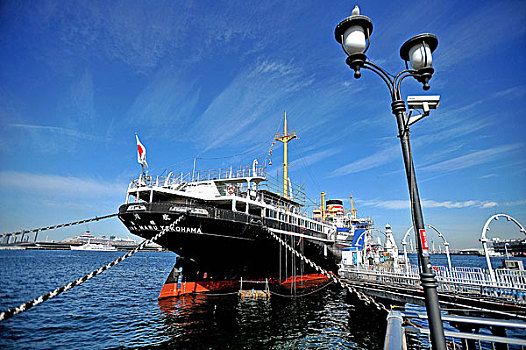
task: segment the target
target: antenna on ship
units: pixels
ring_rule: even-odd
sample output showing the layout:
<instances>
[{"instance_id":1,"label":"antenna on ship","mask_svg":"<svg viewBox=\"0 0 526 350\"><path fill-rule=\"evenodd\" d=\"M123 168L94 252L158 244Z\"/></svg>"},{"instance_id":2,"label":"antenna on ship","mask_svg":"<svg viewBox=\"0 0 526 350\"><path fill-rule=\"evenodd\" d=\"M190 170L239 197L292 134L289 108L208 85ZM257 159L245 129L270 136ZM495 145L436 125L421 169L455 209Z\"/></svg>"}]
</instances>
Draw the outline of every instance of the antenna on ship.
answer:
<instances>
[{"instance_id":1,"label":"antenna on ship","mask_svg":"<svg viewBox=\"0 0 526 350\"><path fill-rule=\"evenodd\" d=\"M294 130L292 134L288 134L287 129L287 118L286 111L284 111L284 134L280 136L276 134L274 139L283 143L284 144L283 163L283 195L285 198L289 198L288 191L288 145L287 147L288 142L297 137Z\"/></svg>"}]
</instances>

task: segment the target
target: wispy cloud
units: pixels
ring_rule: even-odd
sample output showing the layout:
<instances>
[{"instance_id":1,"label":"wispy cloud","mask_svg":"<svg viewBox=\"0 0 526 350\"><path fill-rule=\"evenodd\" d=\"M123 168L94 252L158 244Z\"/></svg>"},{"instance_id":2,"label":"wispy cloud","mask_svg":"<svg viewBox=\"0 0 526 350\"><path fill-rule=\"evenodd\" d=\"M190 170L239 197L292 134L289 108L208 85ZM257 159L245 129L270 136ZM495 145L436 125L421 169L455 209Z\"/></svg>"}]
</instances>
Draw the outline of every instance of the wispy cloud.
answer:
<instances>
[{"instance_id":1,"label":"wispy cloud","mask_svg":"<svg viewBox=\"0 0 526 350\"><path fill-rule=\"evenodd\" d=\"M510 88L498 91L493 94L492 97L499 98L519 98L524 95L526 94L526 85L518 85L520 86L515 86Z\"/></svg>"},{"instance_id":2,"label":"wispy cloud","mask_svg":"<svg viewBox=\"0 0 526 350\"><path fill-rule=\"evenodd\" d=\"M485 52L492 52L496 46L508 41L515 40L523 35L525 30L523 24L523 6L518 2L489 2L487 3L480 3L481 6L474 6L472 12L468 15L457 21L447 21L448 28L441 31L441 46L447 47L447 50L437 50L436 58L442 68L459 64L473 56L480 55ZM491 26L486 24L488 19L494 17L496 13L507 21L495 21ZM452 13L445 13L442 15L450 17ZM514 27L514 31L509 29Z\"/></svg>"},{"instance_id":3,"label":"wispy cloud","mask_svg":"<svg viewBox=\"0 0 526 350\"><path fill-rule=\"evenodd\" d=\"M508 207L521 206L526 205L526 200L519 200L515 201L507 202L502 203L502 206Z\"/></svg>"},{"instance_id":4,"label":"wispy cloud","mask_svg":"<svg viewBox=\"0 0 526 350\"><path fill-rule=\"evenodd\" d=\"M444 208L451 209L474 208L491 208L499 206L498 202L492 201L469 200L465 201L445 201L425 200L421 200L421 203L424 208ZM410 205L409 200L363 200L359 202L365 206L395 210L400 209L409 209Z\"/></svg>"},{"instance_id":5,"label":"wispy cloud","mask_svg":"<svg viewBox=\"0 0 526 350\"><path fill-rule=\"evenodd\" d=\"M136 128L140 128L154 133L156 137L176 134L181 135L187 127L186 122L190 120L200 96L199 89L193 87L193 83L187 80L180 74L174 71L168 69L161 71L153 77L146 87L140 92L130 107L127 113L128 117L128 122Z\"/></svg>"},{"instance_id":6,"label":"wispy cloud","mask_svg":"<svg viewBox=\"0 0 526 350\"><path fill-rule=\"evenodd\" d=\"M291 164L299 164L304 166L308 166L314 164L338 153L341 152L341 148L332 148L325 150L310 154L310 155L302 157L293 161Z\"/></svg>"},{"instance_id":7,"label":"wispy cloud","mask_svg":"<svg viewBox=\"0 0 526 350\"><path fill-rule=\"evenodd\" d=\"M336 177L359 172L376 168L391 162L399 158L396 157L400 155L400 150L399 146L393 146L382 150L372 155L358 160L350 163L335 170L329 177Z\"/></svg>"},{"instance_id":8,"label":"wispy cloud","mask_svg":"<svg viewBox=\"0 0 526 350\"><path fill-rule=\"evenodd\" d=\"M77 130L60 127L52 126L35 125L27 124L8 124L9 127L45 133L51 134L55 134L77 138L91 140L99 140L103 138L101 137L82 133Z\"/></svg>"},{"instance_id":9,"label":"wispy cloud","mask_svg":"<svg viewBox=\"0 0 526 350\"><path fill-rule=\"evenodd\" d=\"M5 192L12 191L20 191L33 194L38 194L49 195L56 199L62 196L69 198L94 198L112 196L122 196L126 189L126 183L112 183L90 178L82 178L70 176L63 176L44 174L37 174L24 172L8 171L0 171L0 190Z\"/></svg>"},{"instance_id":10,"label":"wispy cloud","mask_svg":"<svg viewBox=\"0 0 526 350\"><path fill-rule=\"evenodd\" d=\"M93 77L90 71L86 69L83 73L73 79L65 91L61 99L59 99L56 109L56 113L64 116L65 125L70 128L81 128L84 130L94 130L95 122L97 119L97 113L94 102L95 96Z\"/></svg>"},{"instance_id":11,"label":"wispy cloud","mask_svg":"<svg viewBox=\"0 0 526 350\"><path fill-rule=\"evenodd\" d=\"M491 162L499 158L504 154L519 149L523 144L513 144L509 145L505 145L491 148L485 150L477 151L458 157L420 168L422 171L451 172L460 170L474 166Z\"/></svg>"},{"instance_id":12,"label":"wispy cloud","mask_svg":"<svg viewBox=\"0 0 526 350\"><path fill-rule=\"evenodd\" d=\"M312 80L307 77L291 63L267 60L255 64L237 75L231 83L215 98L194 125L191 133L202 135L199 139L205 143L204 152L235 139L237 143L257 140L261 140L262 135L270 135L275 131L270 128L275 124L268 121L269 116L282 114L283 104L292 94L302 88L312 84Z\"/></svg>"}]
</instances>

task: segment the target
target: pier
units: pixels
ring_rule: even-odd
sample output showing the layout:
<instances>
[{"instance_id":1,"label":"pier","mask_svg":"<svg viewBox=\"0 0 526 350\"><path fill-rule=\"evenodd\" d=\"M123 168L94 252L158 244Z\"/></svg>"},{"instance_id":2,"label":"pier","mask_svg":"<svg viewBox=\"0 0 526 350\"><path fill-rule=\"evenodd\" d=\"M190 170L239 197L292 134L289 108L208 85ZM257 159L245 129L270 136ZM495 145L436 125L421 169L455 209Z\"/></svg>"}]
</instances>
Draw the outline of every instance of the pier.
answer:
<instances>
[{"instance_id":1,"label":"pier","mask_svg":"<svg viewBox=\"0 0 526 350\"><path fill-rule=\"evenodd\" d=\"M526 319L526 271L520 270L496 269L496 282L492 281L489 272L480 268L469 268L457 267L450 270L445 267L436 267L436 276L438 283L437 290L441 307L446 308L454 307L472 310L472 314L489 313L496 317L514 317ZM390 268L354 266L341 268L340 274L346 282L367 295L385 300L395 304L403 304L407 303L424 305L424 297L420 282L419 273L416 266L412 266L411 270L395 270Z\"/></svg>"}]
</instances>

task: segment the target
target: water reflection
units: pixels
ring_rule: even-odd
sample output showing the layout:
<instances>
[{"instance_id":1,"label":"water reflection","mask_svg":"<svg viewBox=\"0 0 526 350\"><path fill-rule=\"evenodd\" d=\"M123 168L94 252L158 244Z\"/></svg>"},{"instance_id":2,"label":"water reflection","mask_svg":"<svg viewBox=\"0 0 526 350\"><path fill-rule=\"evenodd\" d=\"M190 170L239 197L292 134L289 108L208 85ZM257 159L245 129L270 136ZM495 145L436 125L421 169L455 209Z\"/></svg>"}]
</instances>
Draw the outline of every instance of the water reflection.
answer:
<instances>
[{"instance_id":1,"label":"water reflection","mask_svg":"<svg viewBox=\"0 0 526 350\"><path fill-rule=\"evenodd\" d=\"M188 295L176 298L160 300L159 304L164 332L168 339L158 346L165 348L261 349L305 348L328 349L378 349L382 347L385 322L385 315L379 315L369 307L357 309L345 301L345 292L333 286L312 295L294 298L286 298L273 295L269 300L240 299L237 295L220 296L200 295Z\"/></svg>"}]
</instances>

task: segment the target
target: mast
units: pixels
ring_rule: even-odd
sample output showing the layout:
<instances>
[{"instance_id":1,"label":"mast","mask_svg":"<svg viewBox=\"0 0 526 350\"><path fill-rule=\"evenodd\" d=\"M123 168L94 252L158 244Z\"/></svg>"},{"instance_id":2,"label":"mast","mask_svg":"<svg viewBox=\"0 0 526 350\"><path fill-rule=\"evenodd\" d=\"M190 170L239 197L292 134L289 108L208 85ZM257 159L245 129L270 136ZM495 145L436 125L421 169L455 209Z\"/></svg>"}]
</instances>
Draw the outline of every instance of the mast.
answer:
<instances>
[{"instance_id":1,"label":"mast","mask_svg":"<svg viewBox=\"0 0 526 350\"><path fill-rule=\"evenodd\" d=\"M352 218L355 219L356 219L356 215L357 209L354 208L353 196L352 195L350 196L351 202L351 208Z\"/></svg>"},{"instance_id":2,"label":"mast","mask_svg":"<svg viewBox=\"0 0 526 350\"><path fill-rule=\"evenodd\" d=\"M325 192L321 192L321 204L322 202L321 209L321 215L322 221L325 221L326 217L326 205L325 198L326 194Z\"/></svg>"},{"instance_id":3,"label":"mast","mask_svg":"<svg viewBox=\"0 0 526 350\"><path fill-rule=\"evenodd\" d=\"M284 111L284 134L280 136L276 134L274 139L283 143L284 144L283 163L283 196L288 199L288 146L288 142L297 137L295 132L288 134L287 127L287 118L286 111Z\"/></svg>"}]
</instances>

